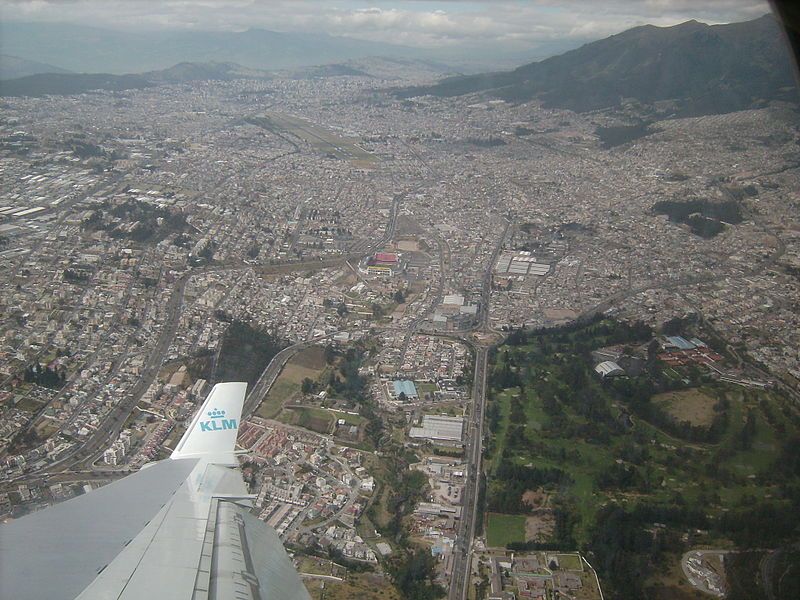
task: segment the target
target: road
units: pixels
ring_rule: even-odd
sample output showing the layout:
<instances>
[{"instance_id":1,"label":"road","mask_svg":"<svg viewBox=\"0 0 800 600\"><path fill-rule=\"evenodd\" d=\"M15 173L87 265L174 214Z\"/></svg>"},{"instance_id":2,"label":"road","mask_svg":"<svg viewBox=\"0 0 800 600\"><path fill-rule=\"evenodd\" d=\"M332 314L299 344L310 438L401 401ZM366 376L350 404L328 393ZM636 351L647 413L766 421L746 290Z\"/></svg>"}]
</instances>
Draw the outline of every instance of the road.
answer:
<instances>
[{"instance_id":1,"label":"road","mask_svg":"<svg viewBox=\"0 0 800 600\"><path fill-rule=\"evenodd\" d=\"M454 559L449 596L449 600L463 600L467 598L471 576L472 555L476 520L479 514L479 487L482 469L483 429L485 410L489 347L484 345L474 345L467 336L463 340L475 348L475 361L470 416L467 428L465 451L468 475L462 498L463 503L457 543L454 549ZM489 306L491 294L491 284L494 265L501 251L510 226L507 222L484 272L479 322L475 330L488 331Z\"/></svg>"},{"instance_id":2,"label":"road","mask_svg":"<svg viewBox=\"0 0 800 600\"><path fill-rule=\"evenodd\" d=\"M137 383L133 387L110 412L94 433L79 447L57 460L36 471L25 473L13 481L27 480L38 475L49 475L91 466L99 458L106 447L119 435L128 417L157 376L179 326L186 286L190 278L201 273L252 269L263 275L333 267L361 257L361 253L351 253L332 258L303 261L291 261L276 265L253 266L240 263L213 265L190 270L175 282L166 310L166 317L154 347L149 354ZM284 350L271 361L248 396L245 407L248 416L264 397L288 359L304 345L295 345ZM371 245L371 251L380 247L394 236L400 204L408 192L396 194L393 200L385 235Z\"/></svg>"},{"instance_id":3,"label":"road","mask_svg":"<svg viewBox=\"0 0 800 600\"><path fill-rule=\"evenodd\" d=\"M192 276L208 272L233 271L252 268L262 274L282 273L335 266L353 258L350 254L330 259L301 261L257 267L239 264L228 264L216 265L190 270L175 282L165 313L166 317L155 344L150 352L137 382L111 411L93 434L79 447L52 463L48 464L36 471L26 473L14 479L14 481L28 480L38 475L59 473L89 467L99 458L106 447L119 435L128 417L157 376L174 338L179 326L186 286ZM264 372L272 373L272 362ZM264 390L257 383L253 391ZM259 383L266 379L263 373Z\"/></svg>"},{"instance_id":4,"label":"road","mask_svg":"<svg viewBox=\"0 0 800 600\"><path fill-rule=\"evenodd\" d=\"M128 417L157 376L164 358L178 328L186 284L194 271L191 271L177 281L169 300L166 311L167 317L153 349L150 353L137 382L133 387L110 412L100 426L80 447L58 460L45 466L42 471L50 474L74 469L83 464L90 466L104 450L106 446L118 436ZM31 474L25 474L24 478L29 478Z\"/></svg>"},{"instance_id":5,"label":"road","mask_svg":"<svg viewBox=\"0 0 800 600\"><path fill-rule=\"evenodd\" d=\"M449 600L462 600L466 598L469 587L476 518L480 511L478 507L482 452L484 412L489 348L480 346L476 348L475 371L472 394L472 409L467 430L465 453L468 463L468 478L464 488L462 514L459 526L458 541L454 549L454 559L449 596Z\"/></svg>"},{"instance_id":6,"label":"road","mask_svg":"<svg viewBox=\"0 0 800 600\"><path fill-rule=\"evenodd\" d=\"M259 378L247 394L244 405L242 415L243 420L250 416L258 407L266 396L288 361L301 350L309 346L319 343L324 340L330 338L333 334L327 336L297 343L282 350L277 354L273 358L264 370Z\"/></svg>"}]
</instances>

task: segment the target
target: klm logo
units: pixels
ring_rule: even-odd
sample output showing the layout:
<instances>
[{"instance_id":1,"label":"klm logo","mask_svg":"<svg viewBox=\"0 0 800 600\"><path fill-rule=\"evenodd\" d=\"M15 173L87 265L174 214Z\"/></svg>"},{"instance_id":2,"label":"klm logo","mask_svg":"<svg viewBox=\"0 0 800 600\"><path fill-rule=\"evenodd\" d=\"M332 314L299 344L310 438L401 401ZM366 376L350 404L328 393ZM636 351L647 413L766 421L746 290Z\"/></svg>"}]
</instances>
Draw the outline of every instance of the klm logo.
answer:
<instances>
[{"instance_id":1,"label":"klm logo","mask_svg":"<svg viewBox=\"0 0 800 600\"><path fill-rule=\"evenodd\" d=\"M201 431L212 431L233 430L237 429L237 423L236 419L225 419L225 410L220 410L215 408L207 413L209 420L199 422Z\"/></svg>"}]
</instances>

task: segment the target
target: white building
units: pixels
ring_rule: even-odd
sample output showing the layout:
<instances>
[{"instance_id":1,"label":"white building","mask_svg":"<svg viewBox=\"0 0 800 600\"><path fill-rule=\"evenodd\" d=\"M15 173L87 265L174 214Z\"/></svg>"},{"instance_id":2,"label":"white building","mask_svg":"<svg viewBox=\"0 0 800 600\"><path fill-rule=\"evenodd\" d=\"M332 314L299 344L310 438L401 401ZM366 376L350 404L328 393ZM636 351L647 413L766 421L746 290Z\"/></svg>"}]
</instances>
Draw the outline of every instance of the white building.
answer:
<instances>
[{"instance_id":1,"label":"white building","mask_svg":"<svg viewBox=\"0 0 800 600\"><path fill-rule=\"evenodd\" d=\"M599 374L604 378L617 376L626 374L625 372L616 362L610 361L605 361L598 364L595 368L595 372Z\"/></svg>"},{"instance_id":2,"label":"white building","mask_svg":"<svg viewBox=\"0 0 800 600\"><path fill-rule=\"evenodd\" d=\"M464 421L462 417L453 417L424 415L421 427L412 427L409 433L409 437L414 438L422 438L434 441L441 441L460 442L463 434L463 423Z\"/></svg>"}]
</instances>

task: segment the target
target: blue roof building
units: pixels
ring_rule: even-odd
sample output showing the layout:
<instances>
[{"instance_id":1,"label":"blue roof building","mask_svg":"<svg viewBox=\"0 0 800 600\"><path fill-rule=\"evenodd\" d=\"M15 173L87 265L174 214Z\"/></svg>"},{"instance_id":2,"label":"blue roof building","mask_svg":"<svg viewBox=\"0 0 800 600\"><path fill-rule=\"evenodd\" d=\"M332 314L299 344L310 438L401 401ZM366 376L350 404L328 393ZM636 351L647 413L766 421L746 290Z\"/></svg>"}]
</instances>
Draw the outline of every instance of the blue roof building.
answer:
<instances>
[{"instance_id":1,"label":"blue roof building","mask_svg":"<svg viewBox=\"0 0 800 600\"><path fill-rule=\"evenodd\" d=\"M395 380L393 383L393 395L396 399L401 393L404 393L407 399L418 399L418 394L414 382L409 380Z\"/></svg>"},{"instance_id":2,"label":"blue roof building","mask_svg":"<svg viewBox=\"0 0 800 600\"><path fill-rule=\"evenodd\" d=\"M680 336L667 336L666 338L668 342L672 345L676 347L680 350L691 350L696 348L696 345L692 343L684 338Z\"/></svg>"}]
</instances>

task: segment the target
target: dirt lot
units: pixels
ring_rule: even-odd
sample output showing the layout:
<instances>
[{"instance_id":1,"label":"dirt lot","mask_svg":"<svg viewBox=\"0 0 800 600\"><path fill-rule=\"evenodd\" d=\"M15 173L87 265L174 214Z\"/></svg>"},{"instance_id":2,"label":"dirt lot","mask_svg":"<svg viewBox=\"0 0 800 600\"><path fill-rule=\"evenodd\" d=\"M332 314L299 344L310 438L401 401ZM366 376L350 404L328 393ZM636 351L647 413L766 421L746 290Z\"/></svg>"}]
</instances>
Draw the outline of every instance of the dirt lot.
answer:
<instances>
[{"instance_id":1,"label":"dirt lot","mask_svg":"<svg viewBox=\"0 0 800 600\"><path fill-rule=\"evenodd\" d=\"M539 489L526 491L522 499L524 503L525 503L533 509L544 508L549 505L549 495L540 488Z\"/></svg>"},{"instance_id":2,"label":"dirt lot","mask_svg":"<svg viewBox=\"0 0 800 600\"><path fill-rule=\"evenodd\" d=\"M323 346L312 346L298 353L289 363L291 365L295 365L309 369L316 370L321 370L325 367L324 350Z\"/></svg>"},{"instance_id":3,"label":"dirt lot","mask_svg":"<svg viewBox=\"0 0 800 600\"><path fill-rule=\"evenodd\" d=\"M326 600L349 600L353 599L376 600L399 600L400 596L396 589L392 586L387 577L372 573L348 573L347 581L343 582L312 580L314 579L305 580L305 584L311 595L316 600L324 598Z\"/></svg>"},{"instance_id":4,"label":"dirt lot","mask_svg":"<svg viewBox=\"0 0 800 600\"><path fill-rule=\"evenodd\" d=\"M690 389L679 391L662 393L655 396L652 400L662 406L677 422L689 421L692 425L702 427L711 425L715 415L714 406L718 400L699 389Z\"/></svg>"},{"instance_id":5,"label":"dirt lot","mask_svg":"<svg viewBox=\"0 0 800 600\"><path fill-rule=\"evenodd\" d=\"M50 419L46 418L42 418L39 423L36 424L35 429L38 435L41 439L45 439L49 437L59 430L59 425Z\"/></svg>"},{"instance_id":6,"label":"dirt lot","mask_svg":"<svg viewBox=\"0 0 800 600\"><path fill-rule=\"evenodd\" d=\"M553 511L549 509L540 509L534 515L526 517L525 528L525 537L526 541L535 541L539 542L548 540L554 532L555 528L555 517Z\"/></svg>"}]
</instances>

